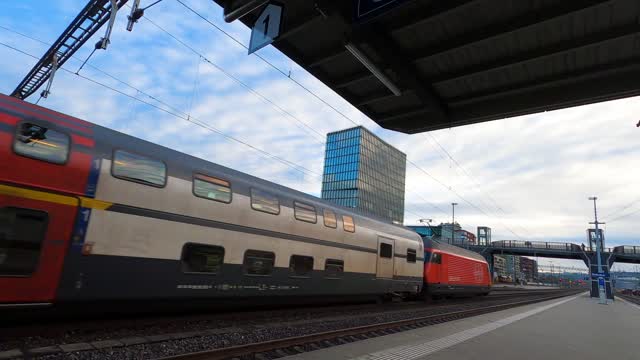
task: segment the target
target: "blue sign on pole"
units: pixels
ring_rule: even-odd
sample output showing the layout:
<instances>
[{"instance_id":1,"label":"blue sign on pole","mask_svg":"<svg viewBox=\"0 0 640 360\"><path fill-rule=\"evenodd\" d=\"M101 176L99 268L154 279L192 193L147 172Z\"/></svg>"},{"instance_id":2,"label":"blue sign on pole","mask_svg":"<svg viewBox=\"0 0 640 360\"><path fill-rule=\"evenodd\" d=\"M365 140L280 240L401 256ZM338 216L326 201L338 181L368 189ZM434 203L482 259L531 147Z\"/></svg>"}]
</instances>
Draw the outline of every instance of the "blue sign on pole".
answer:
<instances>
[{"instance_id":1,"label":"blue sign on pole","mask_svg":"<svg viewBox=\"0 0 640 360\"><path fill-rule=\"evenodd\" d=\"M356 6L356 11L355 15L356 19L361 20L378 15L401 3L408 1L406 0L355 0Z\"/></svg>"},{"instance_id":2,"label":"blue sign on pole","mask_svg":"<svg viewBox=\"0 0 640 360\"><path fill-rule=\"evenodd\" d=\"M606 276L606 274L604 273L591 273L592 278L601 278L599 277L605 278Z\"/></svg>"},{"instance_id":3,"label":"blue sign on pole","mask_svg":"<svg viewBox=\"0 0 640 360\"><path fill-rule=\"evenodd\" d=\"M603 277L599 277L598 279L598 283L599 287L600 287L604 288L605 286L605 278Z\"/></svg>"}]
</instances>

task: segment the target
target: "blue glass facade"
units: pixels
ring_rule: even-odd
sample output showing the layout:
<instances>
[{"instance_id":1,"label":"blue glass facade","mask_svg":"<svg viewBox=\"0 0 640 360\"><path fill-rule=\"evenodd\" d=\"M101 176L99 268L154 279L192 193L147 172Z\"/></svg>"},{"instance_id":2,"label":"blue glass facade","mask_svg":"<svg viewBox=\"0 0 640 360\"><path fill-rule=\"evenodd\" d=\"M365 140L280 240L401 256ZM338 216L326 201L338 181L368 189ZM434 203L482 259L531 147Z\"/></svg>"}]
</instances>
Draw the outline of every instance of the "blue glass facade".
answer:
<instances>
[{"instance_id":1,"label":"blue glass facade","mask_svg":"<svg viewBox=\"0 0 640 360\"><path fill-rule=\"evenodd\" d=\"M327 134L326 149L322 191L322 198L343 206L355 208L396 222L402 223L404 215L404 193L406 169L406 155L383 141L363 127L357 127Z\"/></svg>"}]
</instances>

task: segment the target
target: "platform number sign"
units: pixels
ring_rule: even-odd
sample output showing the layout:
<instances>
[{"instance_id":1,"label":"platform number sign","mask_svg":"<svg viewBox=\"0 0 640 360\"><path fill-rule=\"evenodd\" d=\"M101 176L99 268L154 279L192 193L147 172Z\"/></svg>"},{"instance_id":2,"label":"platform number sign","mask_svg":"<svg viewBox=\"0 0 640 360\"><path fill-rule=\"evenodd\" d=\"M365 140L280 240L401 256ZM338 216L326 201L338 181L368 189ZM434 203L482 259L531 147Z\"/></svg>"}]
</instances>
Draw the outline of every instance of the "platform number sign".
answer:
<instances>
[{"instance_id":1,"label":"platform number sign","mask_svg":"<svg viewBox=\"0 0 640 360\"><path fill-rule=\"evenodd\" d=\"M604 288L605 286L605 278L603 277L599 277L598 280L598 285L600 288Z\"/></svg>"},{"instance_id":2,"label":"platform number sign","mask_svg":"<svg viewBox=\"0 0 640 360\"><path fill-rule=\"evenodd\" d=\"M262 11L255 22L252 28L250 43L248 53L250 54L272 43L280 35L284 10L284 5L273 2L267 5Z\"/></svg>"}]
</instances>

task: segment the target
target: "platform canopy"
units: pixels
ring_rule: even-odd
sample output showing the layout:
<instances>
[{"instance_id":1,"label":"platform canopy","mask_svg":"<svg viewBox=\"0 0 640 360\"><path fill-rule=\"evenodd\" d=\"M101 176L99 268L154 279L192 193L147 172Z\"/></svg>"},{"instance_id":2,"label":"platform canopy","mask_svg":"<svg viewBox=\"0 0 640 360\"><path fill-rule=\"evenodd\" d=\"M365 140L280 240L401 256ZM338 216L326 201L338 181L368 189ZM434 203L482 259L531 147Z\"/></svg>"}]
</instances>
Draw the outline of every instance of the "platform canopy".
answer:
<instances>
[{"instance_id":1,"label":"platform canopy","mask_svg":"<svg viewBox=\"0 0 640 360\"><path fill-rule=\"evenodd\" d=\"M407 133L416 133L590 103L640 95L640 0L595 1L591 0L281 0L285 8L282 31L274 46L383 127ZM238 16L248 26L252 26L267 1L247 0L214 0L225 8L226 19L231 22Z\"/></svg>"}]
</instances>

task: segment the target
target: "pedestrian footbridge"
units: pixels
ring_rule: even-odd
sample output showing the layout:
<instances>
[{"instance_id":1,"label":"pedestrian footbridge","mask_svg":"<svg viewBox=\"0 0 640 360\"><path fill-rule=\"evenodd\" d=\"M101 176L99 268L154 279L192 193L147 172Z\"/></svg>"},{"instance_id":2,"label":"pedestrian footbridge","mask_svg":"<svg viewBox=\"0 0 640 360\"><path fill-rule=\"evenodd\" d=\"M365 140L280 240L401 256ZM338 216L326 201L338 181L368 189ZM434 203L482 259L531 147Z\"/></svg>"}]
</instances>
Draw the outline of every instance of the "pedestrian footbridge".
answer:
<instances>
[{"instance_id":1,"label":"pedestrian footbridge","mask_svg":"<svg viewBox=\"0 0 640 360\"><path fill-rule=\"evenodd\" d=\"M597 261L597 255L595 251L573 243L544 242L513 240L502 240L492 242L486 245L466 245L465 247L482 255L487 259L493 272L493 255L513 255L583 260L589 269L591 274L598 274ZM620 246L612 248L604 248L601 254L601 261L607 285L607 293L611 298L613 295L609 279L609 271L614 262L629 263L640 263L640 246ZM597 292L597 275L592 275L592 294Z\"/></svg>"}]
</instances>

